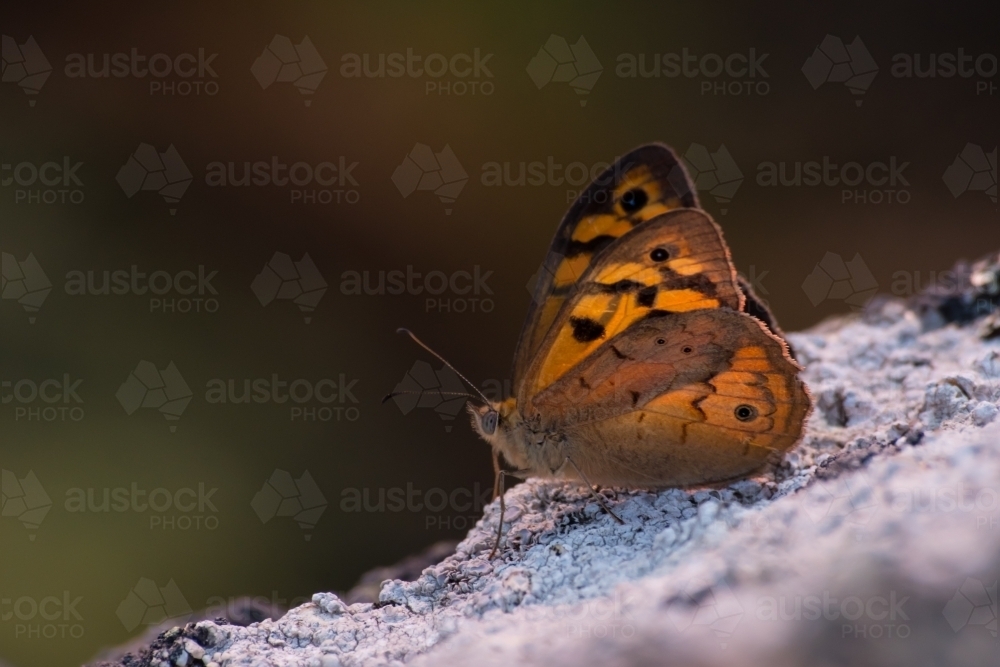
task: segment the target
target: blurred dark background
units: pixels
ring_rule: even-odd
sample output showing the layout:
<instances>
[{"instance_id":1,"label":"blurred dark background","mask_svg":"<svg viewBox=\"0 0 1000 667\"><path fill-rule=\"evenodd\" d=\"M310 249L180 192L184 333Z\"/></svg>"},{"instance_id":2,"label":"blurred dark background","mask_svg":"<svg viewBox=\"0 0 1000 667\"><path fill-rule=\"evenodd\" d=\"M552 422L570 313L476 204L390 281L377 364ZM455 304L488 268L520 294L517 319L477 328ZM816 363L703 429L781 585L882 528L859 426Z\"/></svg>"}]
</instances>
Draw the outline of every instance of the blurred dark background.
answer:
<instances>
[{"instance_id":1,"label":"blurred dark background","mask_svg":"<svg viewBox=\"0 0 1000 667\"><path fill-rule=\"evenodd\" d=\"M0 240L5 284L0 309L0 450L4 503L0 526L0 658L22 666L81 663L103 646L121 643L156 621L248 594L291 605L320 590L347 590L363 572L464 533L482 512L468 500L492 487L489 454L454 403L410 408L379 400L404 380L428 387L449 381L435 361L393 331L407 325L490 392L509 391L510 361L529 299L527 287L583 174L647 141L670 143L699 172L703 206L722 224L737 267L751 278L787 330L799 330L863 304L873 290L906 295L964 258L975 258L1000 243L996 196L998 10L995 5L927 7L906 3L771 4L765 9L714 3L548 3L543 6L381 3L193 3L145 5L108 1L97 11L75 3L5 5L1 11L4 71L0 94ZM824 162L896 165L903 180L841 185L766 186L767 164ZM205 294L98 294L105 273L135 268L159 286L183 271L213 276ZM325 166L305 185L218 185L213 175L255 162ZM380 273L408 269L455 282L440 295L351 293L358 275L377 288ZM220 403L211 388L272 385L275 375L302 397L316 389L323 400ZM534 163L560 165L538 185L491 185L491 175ZM453 72L392 76L395 55L409 52L436 73L449 61ZM755 74L712 73L731 53L757 58ZM937 61L935 77L906 77L901 54ZM662 54L695 55L689 76L668 77ZM970 76L941 76L961 48ZM649 73L660 53L660 77L626 76L631 57ZM466 294L463 272L480 274L480 285ZM126 76L114 76L116 57L125 62Z\"/></svg>"}]
</instances>

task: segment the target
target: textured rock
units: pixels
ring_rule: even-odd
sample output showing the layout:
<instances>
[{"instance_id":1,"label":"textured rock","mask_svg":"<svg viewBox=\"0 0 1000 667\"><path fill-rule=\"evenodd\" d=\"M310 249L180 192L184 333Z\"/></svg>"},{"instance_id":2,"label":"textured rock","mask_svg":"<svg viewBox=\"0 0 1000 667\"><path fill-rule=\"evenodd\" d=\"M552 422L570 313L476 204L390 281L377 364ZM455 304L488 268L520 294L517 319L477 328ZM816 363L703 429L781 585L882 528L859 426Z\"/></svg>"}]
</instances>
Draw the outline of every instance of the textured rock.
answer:
<instances>
[{"instance_id":1,"label":"textured rock","mask_svg":"<svg viewBox=\"0 0 1000 667\"><path fill-rule=\"evenodd\" d=\"M403 663L418 665L618 665L622 664L745 665L1000 665L997 637L997 582L1000 572L1000 342L988 323L997 304L996 258L969 269L981 276L965 294L927 294L909 303L886 299L871 305L864 314L841 318L790 337L816 402L803 443L768 473L721 488L660 491L603 491L625 525L618 525L577 485L530 480L508 491L502 554L488 561L499 509L493 502L453 555L426 569L414 582L386 581L375 604L347 604L329 592L279 618L242 627L203 621L163 635L133 664L346 666Z\"/></svg>"}]
</instances>

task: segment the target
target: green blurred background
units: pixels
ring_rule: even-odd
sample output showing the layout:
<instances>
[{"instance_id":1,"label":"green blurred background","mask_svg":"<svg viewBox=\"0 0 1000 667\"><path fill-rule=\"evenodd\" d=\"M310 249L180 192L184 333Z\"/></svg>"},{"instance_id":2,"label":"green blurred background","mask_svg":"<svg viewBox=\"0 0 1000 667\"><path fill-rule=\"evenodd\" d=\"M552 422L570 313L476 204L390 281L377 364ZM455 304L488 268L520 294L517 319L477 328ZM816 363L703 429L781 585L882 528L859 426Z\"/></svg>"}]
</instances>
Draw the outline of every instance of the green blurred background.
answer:
<instances>
[{"instance_id":1,"label":"green blurred background","mask_svg":"<svg viewBox=\"0 0 1000 667\"><path fill-rule=\"evenodd\" d=\"M0 303L1 451L5 509L0 521L0 658L22 666L78 663L143 631L145 620L129 605L130 591L145 578L166 589L171 581L194 610L245 594L291 603L320 590L347 590L366 569L396 561L440 539L460 537L479 514L462 503L492 483L488 451L452 406L403 410L380 401L425 354L393 331L408 325L476 382L504 387L529 296L527 286L576 187L560 184L487 186L482 180L489 163L607 163L643 142L664 141L683 154L697 144L715 153L723 144L744 178L729 203L701 191L702 204L722 224L738 269L752 278L787 330L798 330L851 307L841 298L811 299L802 284L827 253L862 259L883 292L901 276L920 285L961 257L975 258L1000 242L996 202L975 188L955 196L942 176L969 142L991 152L997 147L997 8L922 7L908 3L742 6L717 3L551 3L524 6L396 3L193 3L145 5L107 2L97 12L78 3L5 5L0 12L1 31L20 47L32 36L53 70L36 95L23 92L12 70L0 87L0 241L8 279L32 254L53 287L37 312L28 313L11 290ZM69 272L129 270L214 272L211 312L154 312L149 295L71 295L65 290ZM905 163L905 185L852 187L894 203L845 203L842 186L765 187L756 182L761 163L823 161ZM213 187L205 181L210 162L272 161L357 164L345 185ZM292 418L292 403L217 404L205 399L208 382L273 377L286 381L330 379L345 390L334 403L308 402L317 419ZM619 55L681 53L766 55L758 77L619 77ZM345 272L407 270L481 273L487 288L477 295L445 292L429 305L424 294L344 295ZM143 55L217 54L202 77L68 77L67 58L133 52ZM408 53L488 57L479 76L345 77L340 68L348 55ZM276 252L310 257L329 287L312 313L280 298L263 306L250 285ZM848 43L859 35L879 70L863 96L834 81L813 89L801 68L828 33ZM115 394L143 359L163 371L172 361L193 395L179 419L167 421L153 406L128 414ZM164 154L172 144L193 178L180 200L169 204L154 190L126 196L115 177L142 142ZM215 490L207 506L184 510L68 511L74 490L132 488ZM526 69L552 35L585 40L604 69L585 95L559 80L538 87ZM448 145L469 177L453 203L423 189L404 195L391 176L419 142L438 154ZM312 94L302 94L293 82L258 80L251 68L276 35L310 40L327 70ZM326 508L313 527L276 514L264 485L276 470L310 475ZM991 76L912 78L892 76L894 55L958 53L993 54ZM442 510L346 511L345 497L407 487L456 495ZM17 184L14 171L65 160L81 162L73 185ZM68 375L83 403L22 402L33 384ZM33 529L15 509L23 491L25 507L52 505ZM50 603L48 620L32 607L49 597L80 599L72 612ZM47 190L71 190L80 203L43 203ZM744 91L747 80L754 94L712 94L716 81ZM333 203L292 201L298 188ZM5 40L5 68L16 64Z\"/></svg>"}]
</instances>

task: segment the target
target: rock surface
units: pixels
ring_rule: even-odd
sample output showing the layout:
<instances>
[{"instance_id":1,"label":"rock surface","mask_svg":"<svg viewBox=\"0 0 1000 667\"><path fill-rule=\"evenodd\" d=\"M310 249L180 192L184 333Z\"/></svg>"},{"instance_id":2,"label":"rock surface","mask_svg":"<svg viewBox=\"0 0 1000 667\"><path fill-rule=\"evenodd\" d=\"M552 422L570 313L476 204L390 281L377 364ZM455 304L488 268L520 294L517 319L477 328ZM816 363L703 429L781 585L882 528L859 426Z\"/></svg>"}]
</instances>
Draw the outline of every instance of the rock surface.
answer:
<instances>
[{"instance_id":1,"label":"rock surface","mask_svg":"<svg viewBox=\"0 0 1000 667\"><path fill-rule=\"evenodd\" d=\"M435 665L769 665L999 665L997 582L1000 572L1000 338L993 327L998 299L996 257L975 267L965 293L926 294L910 302L883 299L859 314L827 322L807 332L789 335L816 403L803 443L767 474L715 489L603 492L625 525L618 525L577 485L530 480L508 491L502 554L488 561L499 510L494 502L452 556L425 570L414 582L384 581L376 604L347 604L332 593L319 593L281 618L243 627L203 621L161 635L151 647L117 665L347 666L392 664Z\"/></svg>"}]
</instances>

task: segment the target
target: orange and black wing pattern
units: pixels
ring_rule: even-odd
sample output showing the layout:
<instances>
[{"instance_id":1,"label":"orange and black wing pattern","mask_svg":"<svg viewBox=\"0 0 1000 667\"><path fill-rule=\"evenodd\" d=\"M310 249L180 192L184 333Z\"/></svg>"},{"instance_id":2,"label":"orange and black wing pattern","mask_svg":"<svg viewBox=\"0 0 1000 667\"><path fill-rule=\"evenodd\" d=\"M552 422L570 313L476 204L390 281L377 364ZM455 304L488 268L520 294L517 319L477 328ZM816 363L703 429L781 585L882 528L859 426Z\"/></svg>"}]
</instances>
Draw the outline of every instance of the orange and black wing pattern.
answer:
<instances>
[{"instance_id":1,"label":"orange and black wing pattern","mask_svg":"<svg viewBox=\"0 0 1000 667\"><path fill-rule=\"evenodd\" d=\"M601 250L575 286L536 352L518 389L518 400L523 409L530 410L533 398L582 363L602 345L655 311L673 313L723 308L738 312L743 307L743 295L737 285L735 272L720 230L707 214L697 209L682 209L663 214L645 223Z\"/></svg>"},{"instance_id":2,"label":"orange and black wing pattern","mask_svg":"<svg viewBox=\"0 0 1000 667\"><path fill-rule=\"evenodd\" d=\"M636 149L619 159L584 190L563 219L551 244L537 283L528 315L523 328L514 363L514 383L517 387L528 373L528 367L567 300L598 254L617 239L659 215L680 208L696 208L698 204L696 192L682 164L667 145L651 144Z\"/></svg>"}]
</instances>

